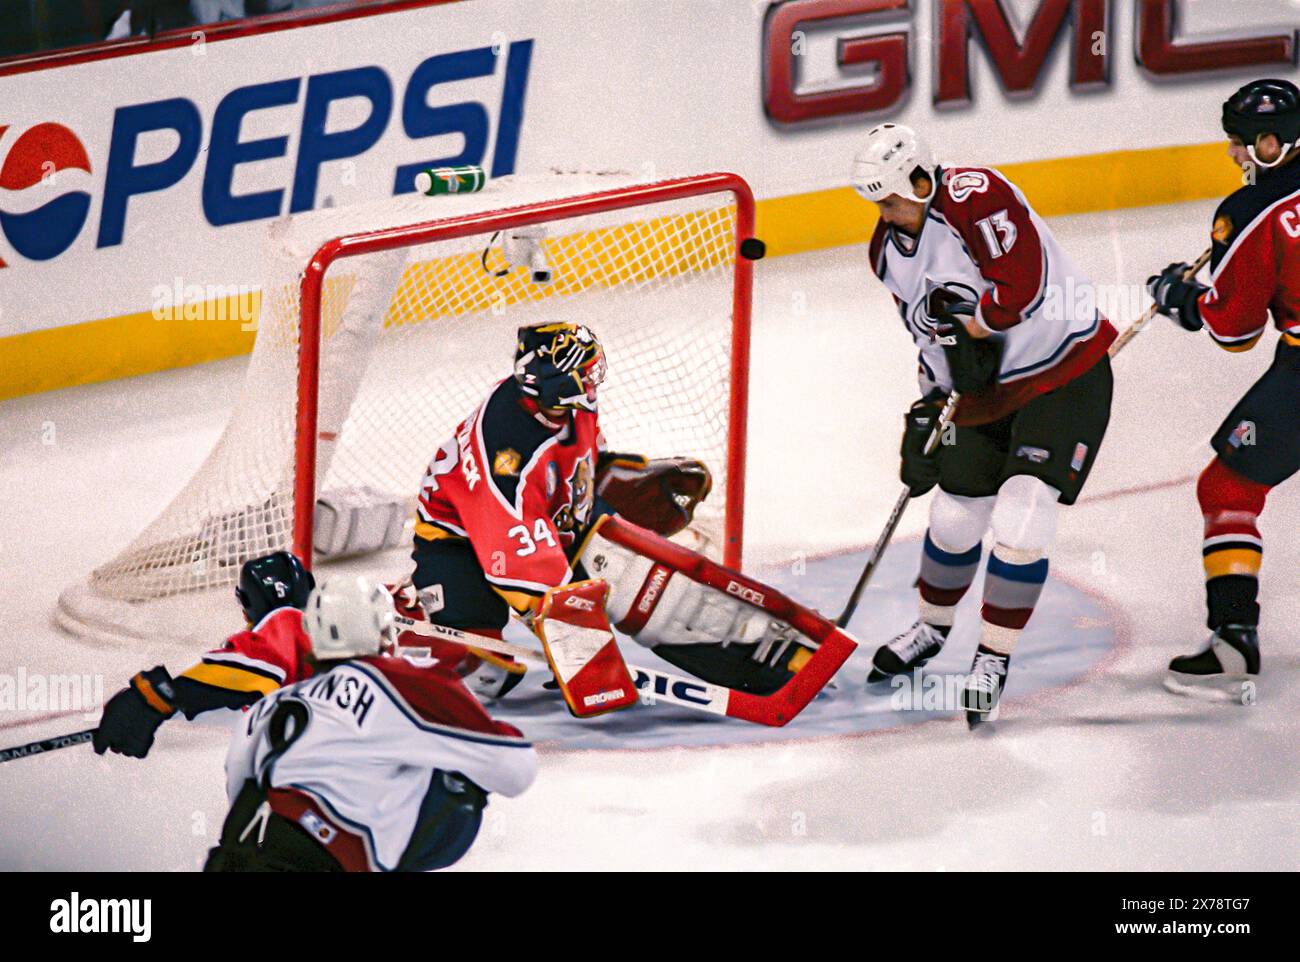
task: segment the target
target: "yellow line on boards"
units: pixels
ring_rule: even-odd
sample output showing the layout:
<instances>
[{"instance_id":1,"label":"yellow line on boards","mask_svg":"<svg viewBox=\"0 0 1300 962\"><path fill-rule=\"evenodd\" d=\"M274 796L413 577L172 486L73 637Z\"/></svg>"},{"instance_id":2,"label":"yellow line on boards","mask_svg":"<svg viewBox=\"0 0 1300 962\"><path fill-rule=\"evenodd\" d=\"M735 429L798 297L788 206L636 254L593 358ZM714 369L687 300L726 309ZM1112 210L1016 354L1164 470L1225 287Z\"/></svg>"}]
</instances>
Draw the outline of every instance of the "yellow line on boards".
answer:
<instances>
[{"instance_id":1,"label":"yellow line on boards","mask_svg":"<svg viewBox=\"0 0 1300 962\"><path fill-rule=\"evenodd\" d=\"M252 349L255 331L239 318L238 304L215 301L185 309L190 318L157 319L148 311L0 338L0 399L181 367L245 353ZM1049 217L1173 203L1225 196L1241 185L1241 176L1228 159L1223 141L1210 144L1131 150L1002 165L997 168L1019 186L1040 215ZM766 243L770 257L867 242L876 220L875 209L847 186L761 200L758 204L758 234Z\"/></svg>"}]
</instances>

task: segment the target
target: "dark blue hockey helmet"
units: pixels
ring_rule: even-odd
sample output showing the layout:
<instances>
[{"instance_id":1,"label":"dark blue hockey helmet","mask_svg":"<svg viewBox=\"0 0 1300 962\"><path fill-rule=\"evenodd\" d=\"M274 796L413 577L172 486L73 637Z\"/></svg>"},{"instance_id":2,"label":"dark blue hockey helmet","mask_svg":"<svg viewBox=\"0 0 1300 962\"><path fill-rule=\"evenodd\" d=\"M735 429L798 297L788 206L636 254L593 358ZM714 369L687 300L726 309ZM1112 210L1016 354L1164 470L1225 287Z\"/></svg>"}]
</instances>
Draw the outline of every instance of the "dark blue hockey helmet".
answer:
<instances>
[{"instance_id":1,"label":"dark blue hockey helmet","mask_svg":"<svg viewBox=\"0 0 1300 962\"><path fill-rule=\"evenodd\" d=\"M1237 90L1223 105L1222 125L1226 133L1239 137L1248 150L1252 161L1264 167L1276 166L1300 141L1300 88L1290 81L1278 79L1263 79L1250 82ZM1281 142L1282 150L1278 160L1271 164L1265 164L1256 157L1255 147L1259 137L1271 133Z\"/></svg>"},{"instance_id":2,"label":"dark blue hockey helmet","mask_svg":"<svg viewBox=\"0 0 1300 962\"><path fill-rule=\"evenodd\" d=\"M249 560L243 564L235 593L249 623L255 625L272 611L287 606L303 609L315 584L314 577L303 565L298 557L287 551L278 551L265 556Z\"/></svg>"},{"instance_id":3,"label":"dark blue hockey helmet","mask_svg":"<svg viewBox=\"0 0 1300 962\"><path fill-rule=\"evenodd\" d=\"M592 331L584 325L565 322L551 322L519 328L514 371L514 377L524 394L534 399L544 409L573 409L596 410L596 391L606 374L606 364L602 346Z\"/></svg>"}]
</instances>

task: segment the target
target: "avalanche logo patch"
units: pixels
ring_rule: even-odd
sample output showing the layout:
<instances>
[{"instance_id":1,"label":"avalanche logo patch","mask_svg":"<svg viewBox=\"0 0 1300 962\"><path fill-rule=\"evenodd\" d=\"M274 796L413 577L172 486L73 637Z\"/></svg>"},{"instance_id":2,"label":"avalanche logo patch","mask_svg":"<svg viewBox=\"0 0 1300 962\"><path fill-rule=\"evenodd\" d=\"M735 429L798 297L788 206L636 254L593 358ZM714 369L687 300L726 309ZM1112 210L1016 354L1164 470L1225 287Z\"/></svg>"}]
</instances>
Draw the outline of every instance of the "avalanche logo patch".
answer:
<instances>
[{"instance_id":1,"label":"avalanche logo patch","mask_svg":"<svg viewBox=\"0 0 1300 962\"><path fill-rule=\"evenodd\" d=\"M65 251L80 233L87 219L91 198L85 190L70 190L46 200L58 186L61 172L76 170L92 173L86 148L75 133L61 124L47 122L37 124L21 132L9 147L0 166L0 230L15 252L30 260L41 261L52 259ZM9 128L0 125L0 142ZM7 266L0 258L0 267Z\"/></svg>"},{"instance_id":2,"label":"avalanche logo patch","mask_svg":"<svg viewBox=\"0 0 1300 962\"><path fill-rule=\"evenodd\" d=\"M947 184L950 195L954 201L960 203L965 201L973 194L986 192L989 186L989 181L987 175L980 171L964 171L953 174L947 180Z\"/></svg>"}]
</instances>

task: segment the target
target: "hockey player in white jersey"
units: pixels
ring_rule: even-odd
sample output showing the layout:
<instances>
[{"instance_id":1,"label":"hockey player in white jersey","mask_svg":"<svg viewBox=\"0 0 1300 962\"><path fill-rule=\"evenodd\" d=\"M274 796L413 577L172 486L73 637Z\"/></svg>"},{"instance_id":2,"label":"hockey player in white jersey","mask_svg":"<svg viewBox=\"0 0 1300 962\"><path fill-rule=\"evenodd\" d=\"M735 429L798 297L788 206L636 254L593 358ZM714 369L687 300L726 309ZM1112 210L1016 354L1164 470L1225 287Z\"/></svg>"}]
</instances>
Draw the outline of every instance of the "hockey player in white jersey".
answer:
<instances>
[{"instance_id":1,"label":"hockey player in white jersey","mask_svg":"<svg viewBox=\"0 0 1300 962\"><path fill-rule=\"evenodd\" d=\"M1075 502L1092 467L1108 423L1113 381L1107 351L1116 331L1097 308L1094 289L1015 186L990 167L939 167L925 142L906 126L884 123L871 130L853 165L852 183L860 195L876 204L881 214L869 247L873 271L892 293L904 323L919 351L920 398L906 414L901 476L915 498L936 486L919 574L919 618L912 628L876 651L870 682L919 668L940 651L953 624L955 607L976 577L986 530L993 534L984 589L980 641L962 696L972 724L995 710L1015 646L1040 597L1056 532L1058 505ZM923 455L925 444L948 394L960 393L953 425L932 455Z\"/></svg>"},{"instance_id":2,"label":"hockey player in white jersey","mask_svg":"<svg viewBox=\"0 0 1300 962\"><path fill-rule=\"evenodd\" d=\"M310 595L304 617L316 670L309 677L270 693L250 707L233 736L226 764L231 809L205 871L426 871L450 866L468 850L478 831L489 793L517 796L533 782L537 763L534 750L515 727L493 720L452 671L429 660L421 662L390 653L395 645L394 611L388 591L359 577L326 581Z\"/></svg>"}]
</instances>

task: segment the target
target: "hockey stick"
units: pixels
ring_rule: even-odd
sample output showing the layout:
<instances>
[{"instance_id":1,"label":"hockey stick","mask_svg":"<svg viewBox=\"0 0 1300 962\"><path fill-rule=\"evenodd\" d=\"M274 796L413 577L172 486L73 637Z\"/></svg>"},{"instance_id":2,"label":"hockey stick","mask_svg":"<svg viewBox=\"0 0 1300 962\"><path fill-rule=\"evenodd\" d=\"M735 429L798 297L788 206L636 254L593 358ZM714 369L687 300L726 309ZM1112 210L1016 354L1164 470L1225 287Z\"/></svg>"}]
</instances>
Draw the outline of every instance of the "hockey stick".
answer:
<instances>
[{"instance_id":1,"label":"hockey stick","mask_svg":"<svg viewBox=\"0 0 1300 962\"><path fill-rule=\"evenodd\" d=\"M768 695L757 695L648 667L626 664L643 703L652 706L663 703L712 714L778 727L783 726L799 713L825 685L855 647L855 643L839 632L832 632L822 644L816 668L812 661L802 668L780 689ZM397 614L398 629L458 644L492 651L551 667L541 652L506 641L412 619ZM821 624L829 632L831 626L820 616L808 612L799 622L805 630ZM777 593L766 589L769 598L777 599Z\"/></svg>"},{"instance_id":2,"label":"hockey stick","mask_svg":"<svg viewBox=\"0 0 1300 962\"><path fill-rule=\"evenodd\" d=\"M96 730L92 728L74 733L52 737L5 749L0 749L0 762L5 762L13 759L42 754L59 749L70 747L91 741Z\"/></svg>"},{"instance_id":3,"label":"hockey stick","mask_svg":"<svg viewBox=\"0 0 1300 962\"><path fill-rule=\"evenodd\" d=\"M911 496L910 489L905 487L900 493L884 527L871 552L843 611L834 623L840 628L846 627L856 610L863 592L874 573L900 522ZM923 454L927 456L933 453L941 441L943 432L954 416L960 397L959 391L952 391L949 396L923 449Z\"/></svg>"},{"instance_id":4,"label":"hockey stick","mask_svg":"<svg viewBox=\"0 0 1300 962\"><path fill-rule=\"evenodd\" d=\"M1158 305L1153 303L1143 314L1119 335L1109 348L1109 356L1113 358L1139 333L1145 328L1158 312ZM1207 248L1197 260L1190 265L1183 275L1183 280L1190 280L1208 261L1211 255L1212 248Z\"/></svg>"},{"instance_id":5,"label":"hockey stick","mask_svg":"<svg viewBox=\"0 0 1300 962\"><path fill-rule=\"evenodd\" d=\"M727 715L727 702L731 689L649 668L628 664L628 668L645 705L654 705L661 702L718 715ZM397 620L400 629L440 640L511 656L522 661L539 664L550 670L550 666L543 652L502 640L431 623L407 618L399 614Z\"/></svg>"}]
</instances>

